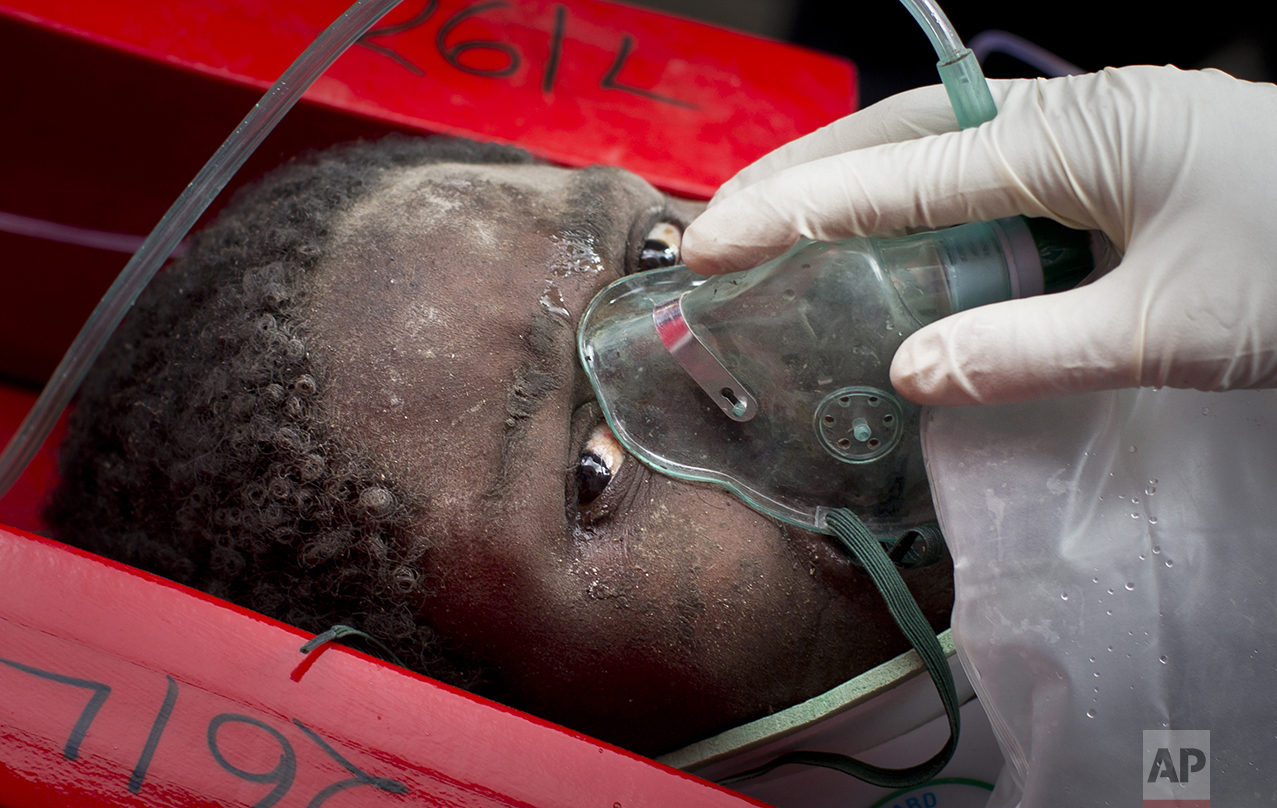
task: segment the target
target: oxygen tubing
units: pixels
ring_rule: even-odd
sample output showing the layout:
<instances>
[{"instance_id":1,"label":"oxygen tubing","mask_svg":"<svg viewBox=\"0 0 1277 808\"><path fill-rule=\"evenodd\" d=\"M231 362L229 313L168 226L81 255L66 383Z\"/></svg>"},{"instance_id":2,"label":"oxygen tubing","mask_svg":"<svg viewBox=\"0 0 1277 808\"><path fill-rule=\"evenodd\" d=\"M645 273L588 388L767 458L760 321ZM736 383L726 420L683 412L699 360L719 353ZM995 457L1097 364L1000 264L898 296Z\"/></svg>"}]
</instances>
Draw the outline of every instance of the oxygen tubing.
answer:
<instances>
[{"instance_id":1,"label":"oxygen tubing","mask_svg":"<svg viewBox=\"0 0 1277 808\"><path fill-rule=\"evenodd\" d=\"M239 168L320 75L401 0L359 0L312 42L254 107L181 194L112 284L62 359L45 388L0 457L0 498L17 481L74 395L112 333L155 274Z\"/></svg>"},{"instance_id":2,"label":"oxygen tubing","mask_svg":"<svg viewBox=\"0 0 1277 808\"><path fill-rule=\"evenodd\" d=\"M964 129L974 127L993 119L997 111L976 55L965 46L945 14L934 0L902 0L903 4L926 33L938 57L937 70L946 89L960 127Z\"/></svg>"}]
</instances>

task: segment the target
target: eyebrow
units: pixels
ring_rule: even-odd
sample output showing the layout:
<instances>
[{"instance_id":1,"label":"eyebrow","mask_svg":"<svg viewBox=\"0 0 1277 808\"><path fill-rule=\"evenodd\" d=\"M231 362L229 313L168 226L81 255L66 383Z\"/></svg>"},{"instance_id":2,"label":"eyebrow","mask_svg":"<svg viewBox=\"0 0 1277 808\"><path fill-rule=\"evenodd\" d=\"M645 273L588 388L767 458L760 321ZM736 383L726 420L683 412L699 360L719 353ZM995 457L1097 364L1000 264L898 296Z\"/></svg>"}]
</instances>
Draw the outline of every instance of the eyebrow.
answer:
<instances>
[{"instance_id":1,"label":"eyebrow","mask_svg":"<svg viewBox=\"0 0 1277 808\"><path fill-rule=\"evenodd\" d=\"M566 378L560 363L565 349L575 358L575 331L566 322L551 316L539 303L533 311L524 346L529 356L517 369L506 402L507 417L503 431L499 467L482 498L487 513L501 512L508 502L516 458L522 455L529 419L542 408L550 396L571 380L569 371ZM615 175L603 169L586 168L575 171L570 181L566 202L568 209L581 212L568 222L567 232L605 250L610 234L621 232L628 244L630 225L617 230L615 211L624 208L619 197L629 196L615 181Z\"/></svg>"},{"instance_id":2,"label":"eyebrow","mask_svg":"<svg viewBox=\"0 0 1277 808\"><path fill-rule=\"evenodd\" d=\"M604 245L609 234L617 231L613 214L616 200L618 188L612 175L605 171L592 168L586 168L574 172L570 184L568 208L582 213L571 222L572 229L585 234L595 245ZM620 231L628 234L628 225Z\"/></svg>"},{"instance_id":3,"label":"eyebrow","mask_svg":"<svg viewBox=\"0 0 1277 808\"><path fill-rule=\"evenodd\" d=\"M506 407L507 418L504 425L498 470L482 497L486 508L500 510L508 500L516 457L521 455L526 436L529 419L541 409L553 394L561 388L567 380L560 364L565 341L573 335L565 322L550 316L548 312L538 309L533 312L526 339L522 342L529 357L517 367L507 396Z\"/></svg>"}]
</instances>

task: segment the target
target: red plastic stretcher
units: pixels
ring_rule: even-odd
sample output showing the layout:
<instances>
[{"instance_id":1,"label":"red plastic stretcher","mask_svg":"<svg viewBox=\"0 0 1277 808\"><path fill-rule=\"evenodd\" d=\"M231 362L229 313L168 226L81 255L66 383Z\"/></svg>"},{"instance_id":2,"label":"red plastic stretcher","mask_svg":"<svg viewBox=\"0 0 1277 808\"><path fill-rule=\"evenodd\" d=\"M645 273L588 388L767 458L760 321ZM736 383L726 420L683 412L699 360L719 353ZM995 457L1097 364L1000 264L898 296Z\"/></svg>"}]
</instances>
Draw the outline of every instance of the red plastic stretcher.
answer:
<instances>
[{"instance_id":1,"label":"red plastic stretcher","mask_svg":"<svg viewBox=\"0 0 1277 808\"><path fill-rule=\"evenodd\" d=\"M150 575L26 534L0 529L0 568L6 577L0 592L0 803L9 808L36 806L330 806L719 806L729 808L757 803L675 770L338 646L325 646L306 657L298 651L311 635Z\"/></svg>"},{"instance_id":2,"label":"red plastic stretcher","mask_svg":"<svg viewBox=\"0 0 1277 808\"><path fill-rule=\"evenodd\" d=\"M298 650L310 635L180 586L20 531L0 527L0 806L409 806L641 806L754 804L737 795L639 757L342 648L329 645L306 658ZM607 163L628 167L667 190L702 198L751 160L854 109L855 75L851 64L790 46L599 0L408 0L335 64L253 158L228 190L307 148L394 131L450 133L510 142L564 165ZM0 0L0 75L5 76L4 123L0 131L0 211L85 228L144 235L275 76L346 6L346 0L139 0L126 4L63 0ZM0 297L0 377L40 385L128 256L0 233L6 265ZM41 505L53 482L55 436L0 507L0 524L39 532ZM0 385L0 441L6 441L35 398L31 391Z\"/></svg>"}]
</instances>

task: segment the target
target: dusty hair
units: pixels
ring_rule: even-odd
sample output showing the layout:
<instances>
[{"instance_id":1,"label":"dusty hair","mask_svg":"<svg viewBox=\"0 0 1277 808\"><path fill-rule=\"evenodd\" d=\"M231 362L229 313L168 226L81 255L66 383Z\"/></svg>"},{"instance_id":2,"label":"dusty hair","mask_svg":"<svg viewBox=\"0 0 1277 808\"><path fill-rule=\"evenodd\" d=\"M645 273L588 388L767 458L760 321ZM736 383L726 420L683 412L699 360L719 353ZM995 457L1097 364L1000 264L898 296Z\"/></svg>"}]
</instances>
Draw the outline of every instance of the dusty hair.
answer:
<instances>
[{"instance_id":1,"label":"dusty hair","mask_svg":"<svg viewBox=\"0 0 1277 808\"><path fill-rule=\"evenodd\" d=\"M301 315L341 215L398 169L438 162L527 163L531 158L515 149L448 139L395 138L339 147L292 162L240 193L215 223L196 236L189 252L153 282L109 344L80 393L60 459L62 481L46 514L56 538L197 588L315 633L340 622L360 628L384 641L411 668L463 686L476 674L454 663L417 608L425 583L421 542L408 542L404 532L423 508L377 461L340 442L325 413L326 370L310 351Z\"/></svg>"}]
</instances>

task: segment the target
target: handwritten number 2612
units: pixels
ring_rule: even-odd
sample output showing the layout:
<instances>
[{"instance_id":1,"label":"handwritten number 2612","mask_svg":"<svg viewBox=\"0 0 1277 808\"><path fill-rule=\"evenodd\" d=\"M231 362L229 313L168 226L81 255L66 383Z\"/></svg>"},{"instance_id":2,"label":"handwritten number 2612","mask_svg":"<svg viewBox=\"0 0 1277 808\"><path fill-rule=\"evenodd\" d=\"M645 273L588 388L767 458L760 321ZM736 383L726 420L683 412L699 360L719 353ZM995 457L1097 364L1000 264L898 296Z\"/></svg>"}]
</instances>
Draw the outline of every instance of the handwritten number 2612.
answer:
<instances>
[{"instance_id":1,"label":"handwritten number 2612","mask_svg":"<svg viewBox=\"0 0 1277 808\"><path fill-rule=\"evenodd\" d=\"M452 67L467 74L493 79L506 78L514 75L523 62L519 51L509 43L486 39L456 40L453 33L465 20L488 11L511 6L504 0L487 0L459 10L442 23L435 36L435 48L443 60ZM416 75L424 75L425 71L398 51L375 40L403 33L425 24L438 8L438 0L428 0L423 9L407 21L372 29L361 38L358 44L389 58ZM635 47L635 40L629 33L622 33L616 56L609 69L598 81L601 89L619 91L660 103L690 109L697 109L693 103L623 83L620 76ZM554 8L554 24L550 44L550 53L542 74L542 91L548 93L554 90L562 59L567 20L567 8L557 4ZM479 66L462 60L465 53L484 51L498 55L493 66Z\"/></svg>"}]
</instances>

